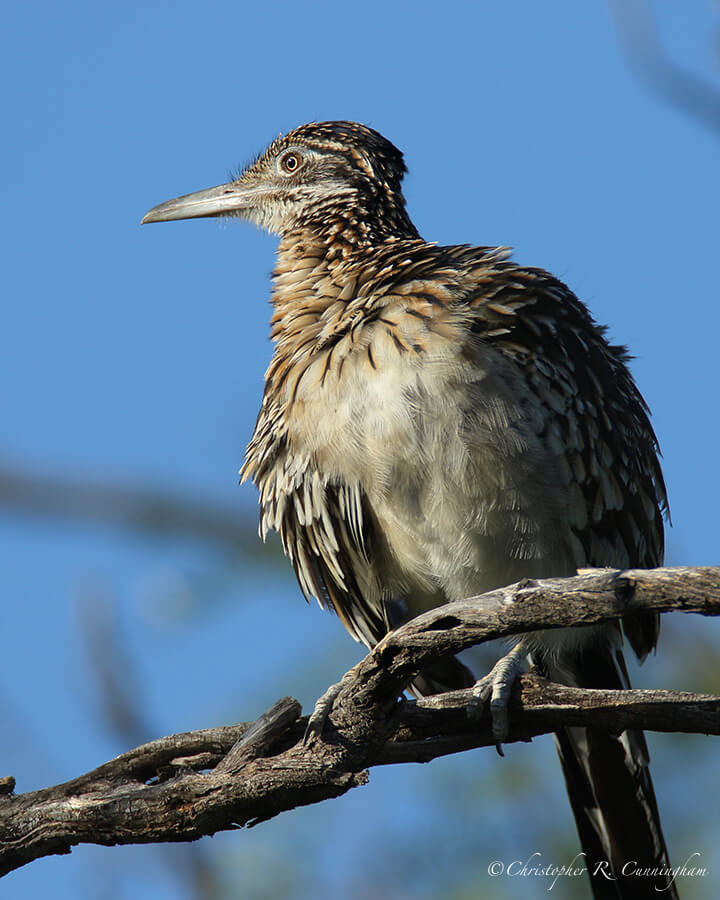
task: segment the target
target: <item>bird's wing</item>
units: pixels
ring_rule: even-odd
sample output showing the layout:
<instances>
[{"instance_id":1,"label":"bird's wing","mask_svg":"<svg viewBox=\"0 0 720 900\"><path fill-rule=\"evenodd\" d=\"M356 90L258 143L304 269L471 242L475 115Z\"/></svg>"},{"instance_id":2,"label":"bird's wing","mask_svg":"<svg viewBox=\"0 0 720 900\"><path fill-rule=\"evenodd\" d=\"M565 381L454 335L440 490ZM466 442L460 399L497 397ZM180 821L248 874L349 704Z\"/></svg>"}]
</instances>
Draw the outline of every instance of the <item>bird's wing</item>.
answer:
<instances>
[{"instance_id":1,"label":"bird's wing","mask_svg":"<svg viewBox=\"0 0 720 900\"><path fill-rule=\"evenodd\" d=\"M390 629L383 602L368 602L374 592L367 589L371 574L371 557L374 538L366 497L358 484L351 486L336 479L331 480L322 474L304 453L289 453L281 409L274 412L270 401L265 402L241 472L242 481L251 478L259 485L261 509L260 533L264 540L269 530L278 530L285 551L293 566L301 588L307 600L315 596L321 606L334 610L352 636L371 647Z\"/></svg>"},{"instance_id":2,"label":"bird's wing","mask_svg":"<svg viewBox=\"0 0 720 900\"><path fill-rule=\"evenodd\" d=\"M662 565L667 497L659 460L659 450L646 405L627 366L629 357L624 347L607 344L604 328L597 325L586 308L565 285L543 270L522 268L500 261L488 272L487 264L478 267L478 286L467 300L474 313L471 328L481 341L488 343L523 370L523 383L529 385L547 411L549 438L563 449L570 487L574 534L582 546L582 566L648 567ZM656 643L658 632L657 616L627 616L622 624L632 648L643 659Z\"/></svg>"},{"instance_id":3,"label":"bird's wing","mask_svg":"<svg viewBox=\"0 0 720 900\"><path fill-rule=\"evenodd\" d=\"M493 275L491 290L484 285L468 300L476 315L471 326L476 334L523 369L523 379L546 409L548 440L555 438L564 449L574 499L573 530L583 549L585 566L652 567L662 564L667 498L648 409L629 372L625 348L609 345L587 310L565 286L544 271L500 265ZM669 866L649 766L649 756L643 733L631 729L618 735L591 728L562 728L555 736L569 795L585 854L595 897L649 896L658 888L677 896L665 876L646 882L625 876L623 865L635 860ZM578 651L571 644L535 658L542 673L554 680L585 688L621 689L630 687L621 649L614 645L612 631ZM659 629L659 617L640 614L623 618L623 629L636 654L642 658L656 645ZM608 881L600 869L610 863L618 880Z\"/></svg>"}]
</instances>

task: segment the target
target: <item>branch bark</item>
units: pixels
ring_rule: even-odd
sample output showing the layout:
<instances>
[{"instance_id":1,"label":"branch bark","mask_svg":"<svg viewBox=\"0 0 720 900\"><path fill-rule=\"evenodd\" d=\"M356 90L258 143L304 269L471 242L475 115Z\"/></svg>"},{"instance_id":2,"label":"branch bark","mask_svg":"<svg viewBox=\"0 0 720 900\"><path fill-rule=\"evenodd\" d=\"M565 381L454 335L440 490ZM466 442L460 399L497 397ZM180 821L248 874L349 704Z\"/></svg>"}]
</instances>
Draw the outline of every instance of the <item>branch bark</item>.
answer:
<instances>
[{"instance_id":1,"label":"branch bark","mask_svg":"<svg viewBox=\"0 0 720 900\"><path fill-rule=\"evenodd\" d=\"M420 762L475 747L495 745L488 716L470 717L471 691L457 691L415 702L401 699L402 691L422 667L478 643L538 629L602 623L632 612L692 612L710 616L720 614L720 567L643 570L591 570L574 577L528 581L432 610L390 634L333 688L334 704L321 736L303 741L307 720L294 698L280 700L256 722L175 735L143 745L67 783L16 796L14 778L0 779L0 875L46 855L69 852L78 843L114 844L183 841L264 821L293 808L338 796L368 780L368 767L401 762ZM629 729L720 734L720 697L670 691L588 691L553 684L530 674L518 680L511 704L511 741L526 741L564 725L590 725L617 731Z\"/></svg>"}]
</instances>

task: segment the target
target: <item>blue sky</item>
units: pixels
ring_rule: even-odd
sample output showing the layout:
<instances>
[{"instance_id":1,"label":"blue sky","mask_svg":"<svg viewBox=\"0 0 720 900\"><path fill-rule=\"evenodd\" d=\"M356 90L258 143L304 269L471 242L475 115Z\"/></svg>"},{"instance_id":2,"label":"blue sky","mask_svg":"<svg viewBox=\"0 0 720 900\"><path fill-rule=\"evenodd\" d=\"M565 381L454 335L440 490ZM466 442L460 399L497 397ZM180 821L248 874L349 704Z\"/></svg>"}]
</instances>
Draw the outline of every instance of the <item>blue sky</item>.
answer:
<instances>
[{"instance_id":1,"label":"blue sky","mask_svg":"<svg viewBox=\"0 0 720 900\"><path fill-rule=\"evenodd\" d=\"M408 207L423 236L444 243L511 244L520 262L545 267L566 281L634 355L633 372L652 409L664 456L674 526L667 541L669 563L718 564L718 288L718 135L649 94L628 68L608 8L602 3L530 2L307 4L70 3L20 3L5 11L0 64L4 89L2 327L0 331L0 461L40 471L188 493L254 515L255 490L237 487L237 471L254 422L269 354L267 297L275 240L240 222L197 221L139 228L142 213L161 200L219 183L280 133L306 121L339 118L361 120L383 132L406 153ZM254 717L279 696L294 691L305 706L359 656L334 619L304 605L285 565L270 572L191 544L19 516L0 507L0 549L5 647L0 663L0 758L22 791L71 777L125 749L95 724L96 697L78 628L81 605L102 598L114 608L142 678L142 704L154 735ZM114 874L103 887L108 897L184 897L183 890L145 848L109 851L80 848L70 858L49 859L15 875L15 896L96 896L95 865ZM709 4L658 4L659 31L671 56L702 77L715 78L717 21ZM407 827L407 791L423 793L429 769L407 769L406 794L392 794L393 773L381 773L344 807L306 813L319 828L342 827L343 814L367 823L386 793L383 820ZM216 839L212 850L247 867L245 834ZM254 852L271 855L293 829L283 821ZM311 842L318 869L337 889L341 875ZM496 798L487 814L512 821L512 811ZM149 874L127 886L125 871L145 867ZM277 646L262 645L268 620L276 633Z\"/></svg>"}]
</instances>

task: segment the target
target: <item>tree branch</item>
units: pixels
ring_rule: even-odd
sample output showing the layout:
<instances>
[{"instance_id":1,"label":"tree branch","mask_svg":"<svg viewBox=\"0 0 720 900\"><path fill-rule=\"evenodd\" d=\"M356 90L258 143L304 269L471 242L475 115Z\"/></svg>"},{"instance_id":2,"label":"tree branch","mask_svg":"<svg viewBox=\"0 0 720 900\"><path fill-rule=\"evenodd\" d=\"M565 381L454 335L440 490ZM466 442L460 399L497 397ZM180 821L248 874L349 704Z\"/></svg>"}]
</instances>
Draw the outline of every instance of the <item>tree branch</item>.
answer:
<instances>
[{"instance_id":1,"label":"tree branch","mask_svg":"<svg viewBox=\"0 0 720 900\"><path fill-rule=\"evenodd\" d=\"M649 3L645 0L611 0L610 8L615 18L620 39L630 64L640 81L667 103L681 110L716 133L720 132L720 91L717 86L701 78L691 70L675 63L666 53L659 38L658 29Z\"/></svg>"},{"instance_id":2,"label":"tree branch","mask_svg":"<svg viewBox=\"0 0 720 900\"><path fill-rule=\"evenodd\" d=\"M457 691L414 702L397 698L421 668L478 643L538 629L603 623L632 612L690 612L720 615L720 567L643 570L591 570L574 577L525 582L432 610L390 634L333 688L334 704L321 736L303 741L307 720L292 697L279 701L256 722L175 735L145 744L65 784L18 795L13 794L14 778L0 779L0 875L40 857L69 851L77 843L114 844L183 841L267 820L284 811L340 795L368 780L367 767L411 761L421 762L474 747L495 745L488 716L470 717L471 691ZM564 725L587 725L619 731L629 729L720 734L720 697L669 691L590 691L556 685L529 674L518 680L510 707L511 727L509 741L526 741Z\"/></svg>"},{"instance_id":3,"label":"tree branch","mask_svg":"<svg viewBox=\"0 0 720 900\"><path fill-rule=\"evenodd\" d=\"M175 537L194 541L234 553L252 551L254 559L260 553L272 559L282 555L279 540L258 545L256 515L245 513L229 506L179 492L121 485L113 482L37 472L0 460L0 509L8 509L22 515L117 528L133 533L147 533L162 537Z\"/></svg>"}]
</instances>

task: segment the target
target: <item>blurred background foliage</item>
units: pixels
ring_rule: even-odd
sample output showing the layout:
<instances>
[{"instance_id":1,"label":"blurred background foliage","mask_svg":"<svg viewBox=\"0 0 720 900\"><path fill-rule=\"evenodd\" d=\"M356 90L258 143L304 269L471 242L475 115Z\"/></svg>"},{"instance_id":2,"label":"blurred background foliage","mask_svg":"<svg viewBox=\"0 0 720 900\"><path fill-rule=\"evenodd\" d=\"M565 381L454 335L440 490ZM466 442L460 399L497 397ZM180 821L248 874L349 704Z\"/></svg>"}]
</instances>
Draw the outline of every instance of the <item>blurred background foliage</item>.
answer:
<instances>
[{"instance_id":1,"label":"blurred background foliage","mask_svg":"<svg viewBox=\"0 0 720 900\"><path fill-rule=\"evenodd\" d=\"M361 8L321 2L274 7L154 2L98 5L72 0L62 6L34 1L5 10L0 65L5 86L3 324L0 334L0 555L3 649L0 659L0 774L15 774L21 792L70 778L141 742L167 733L252 719L288 692L306 707L362 655L333 618L305 605L276 541L258 542L255 491L234 484L261 394L268 353L266 299L275 243L244 225L207 222L140 230L139 216L160 200L225 180L228 168L253 155L276 133L311 119L354 118L378 127L407 152L409 206L423 234L444 242L515 243L517 259L549 268L566 280L637 357L633 370L656 415L675 523L668 540L669 564L717 564L718 296L718 11L708 4L478 2L366 4ZM372 772L370 784L336 801L296 811L251 830L217 836L189 846L76 848L70 857L44 859L7 878L2 896L175 900L235 898L512 898L545 893L544 881L487 877L488 863L541 856L544 863L570 863L577 844L551 739L507 748L505 760L488 751ZM720 882L716 742L704 737L650 735L654 777L673 860L679 864L697 850L711 875L683 883L683 897L708 897ZM714 621L668 617L658 655L633 673L634 684L718 692L720 637ZM551 893L560 899L588 896L584 880L560 879Z\"/></svg>"}]
</instances>

